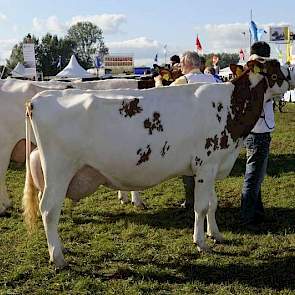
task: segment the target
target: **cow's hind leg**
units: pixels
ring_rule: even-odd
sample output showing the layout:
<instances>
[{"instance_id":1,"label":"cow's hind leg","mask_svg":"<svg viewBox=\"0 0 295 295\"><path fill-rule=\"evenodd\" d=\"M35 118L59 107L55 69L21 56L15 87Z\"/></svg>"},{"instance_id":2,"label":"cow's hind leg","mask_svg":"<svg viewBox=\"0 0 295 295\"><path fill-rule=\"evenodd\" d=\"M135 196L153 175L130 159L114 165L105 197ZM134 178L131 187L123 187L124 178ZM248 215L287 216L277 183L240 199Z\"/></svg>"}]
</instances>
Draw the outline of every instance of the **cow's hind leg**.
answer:
<instances>
[{"instance_id":1,"label":"cow's hind leg","mask_svg":"<svg viewBox=\"0 0 295 295\"><path fill-rule=\"evenodd\" d=\"M218 228L216 221L215 213L217 208L217 198L215 190L213 185L213 187L211 193L209 196L210 197L209 202L209 206L207 214L207 235L212 238L216 241L221 243L225 240L224 239Z\"/></svg>"},{"instance_id":2,"label":"cow's hind leg","mask_svg":"<svg viewBox=\"0 0 295 295\"><path fill-rule=\"evenodd\" d=\"M65 198L68 186L74 174L75 170L71 165L60 160L59 162L62 166L58 170L58 165L56 161L50 163L51 167L55 167L53 171L46 169L48 170L44 173L45 179L45 186L43 194L41 200L40 205L40 209L48 244L48 248L50 257L50 261L54 263L58 268L62 267L66 265L63 254L63 247L58 234L58 224L64 199Z\"/></svg>"},{"instance_id":3,"label":"cow's hind leg","mask_svg":"<svg viewBox=\"0 0 295 295\"><path fill-rule=\"evenodd\" d=\"M215 177L217 169L213 166L205 166L199 167L196 175L195 180L194 203L195 219L193 240L197 247L199 251L204 251L206 252L211 250L205 241L204 227L204 223L205 217L208 212L209 208L209 203L211 198L210 195L212 192L214 185Z\"/></svg>"},{"instance_id":4,"label":"cow's hind leg","mask_svg":"<svg viewBox=\"0 0 295 295\"><path fill-rule=\"evenodd\" d=\"M146 206L140 197L140 195L138 191L131 191L131 195L132 201L131 199L132 204L135 204L133 205L139 208L145 209L147 208Z\"/></svg>"},{"instance_id":5,"label":"cow's hind leg","mask_svg":"<svg viewBox=\"0 0 295 295\"><path fill-rule=\"evenodd\" d=\"M128 197L128 191L118 191L118 199L120 200L121 204L127 204L129 202Z\"/></svg>"}]
</instances>

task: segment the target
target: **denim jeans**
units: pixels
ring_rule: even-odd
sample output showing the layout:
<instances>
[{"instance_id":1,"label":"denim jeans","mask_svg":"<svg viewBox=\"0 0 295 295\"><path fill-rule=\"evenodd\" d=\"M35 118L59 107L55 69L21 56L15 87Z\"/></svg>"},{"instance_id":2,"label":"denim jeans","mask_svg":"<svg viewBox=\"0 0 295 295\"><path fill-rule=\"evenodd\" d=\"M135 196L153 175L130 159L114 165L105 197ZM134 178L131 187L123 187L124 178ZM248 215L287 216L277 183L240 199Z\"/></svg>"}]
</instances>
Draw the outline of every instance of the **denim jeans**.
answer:
<instances>
[{"instance_id":1,"label":"denim jeans","mask_svg":"<svg viewBox=\"0 0 295 295\"><path fill-rule=\"evenodd\" d=\"M264 216L264 210L261 197L261 185L265 176L266 172L269 153L269 149L271 138L270 133L250 133L245 142L247 153L247 157L246 168L243 187L242 191L241 208L241 222L247 224L247 223L258 222L262 220Z\"/></svg>"}]
</instances>

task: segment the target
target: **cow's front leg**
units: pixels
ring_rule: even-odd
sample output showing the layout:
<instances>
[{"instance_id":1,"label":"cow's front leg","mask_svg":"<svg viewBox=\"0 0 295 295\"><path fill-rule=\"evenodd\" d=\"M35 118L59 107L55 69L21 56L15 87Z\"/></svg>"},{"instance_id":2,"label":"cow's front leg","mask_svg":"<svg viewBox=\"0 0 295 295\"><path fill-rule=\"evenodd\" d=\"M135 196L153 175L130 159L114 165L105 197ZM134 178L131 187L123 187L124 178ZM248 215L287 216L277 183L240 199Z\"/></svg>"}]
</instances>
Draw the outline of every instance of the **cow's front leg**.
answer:
<instances>
[{"instance_id":1,"label":"cow's front leg","mask_svg":"<svg viewBox=\"0 0 295 295\"><path fill-rule=\"evenodd\" d=\"M4 214L7 208L11 207L11 201L9 198L6 185L5 182L5 177L9 163L10 159L10 154L7 148L2 148L1 152L0 153L0 216Z\"/></svg>"},{"instance_id":2,"label":"cow's front leg","mask_svg":"<svg viewBox=\"0 0 295 295\"><path fill-rule=\"evenodd\" d=\"M131 201L133 205L139 208L145 209L147 208L146 206L140 197L140 195L138 191L131 191L131 196L132 200Z\"/></svg>"},{"instance_id":3,"label":"cow's front leg","mask_svg":"<svg viewBox=\"0 0 295 295\"><path fill-rule=\"evenodd\" d=\"M214 186L214 182L217 169L213 166L208 166L203 167L199 167L199 168L195 177L194 203L195 219L193 240L197 247L199 251L209 252L211 251L210 247L206 244L205 240L204 227L204 220L209 208L210 195L212 191Z\"/></svg>"},{"instance_id":4,"label":"cow's front leg","mask_svg":"<svg viewBox=\"0 0 295 295\"><path fill-rule=\"evenodd\" d=\"M209 202L209 206L207 214L207 235L212 238L216 241L220 243L224 242L224 240L223 236L220 232L218 228L215 215L217 207L217 202L218 204L216 193L213 185L213 189L210 195L208 196L210 197Z\"/></svg>"}]
</instances>

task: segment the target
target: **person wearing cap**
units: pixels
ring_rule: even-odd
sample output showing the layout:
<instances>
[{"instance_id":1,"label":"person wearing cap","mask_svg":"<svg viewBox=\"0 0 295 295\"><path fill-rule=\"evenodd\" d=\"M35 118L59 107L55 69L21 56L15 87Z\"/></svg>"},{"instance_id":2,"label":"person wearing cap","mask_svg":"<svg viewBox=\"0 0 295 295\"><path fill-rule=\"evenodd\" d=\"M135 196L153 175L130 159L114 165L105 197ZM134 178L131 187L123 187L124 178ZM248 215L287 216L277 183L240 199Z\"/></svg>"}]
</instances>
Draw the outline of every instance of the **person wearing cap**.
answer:
<instances>
[{"instance_id":1,"label":"person wearing cap","mask_svg":"<svg viewBox=\"0 0 295 295\"><path fill-rule=\"evenodd\" d=\"M202 62L199 55L195 52L191 51L187 51L183 53L180 62L181 70L184 75L176 79L170 86L176 85L180 85L199 82L214 83L216 82L212 75L206 75L200 71L200 67L202 67ZM185 201L181 205L182 207L187 208L192 208L194 201L194 192L195 182L193 176L183 176L182 178L184 186L185 192ZM163 86L162 81L162 77L160 76L154 77L156 86L157 87Z\"/></svg>"},{"instance_id":2,"label":"person wearing cap","mask_svg":"<svg viewBox=\"0 0 295 295\"><path fill-rule=\"evenodd\" d=\"M275 125L274 119L273 104L273 100L269 100L264 103L261 116L245 141L245 145L247 153L247 159L244 180L241 197L241 213L240 211L241 224L246 226L255 226L264 221L264 210L261 195L261 187L266 171L269 154L269 150L271 139L271 133L274 129ZM270 57L270 47L266 42L260 41L252 44L250 52L250 60L257 56L268 58Z\"/></svg>"}]
</instances>

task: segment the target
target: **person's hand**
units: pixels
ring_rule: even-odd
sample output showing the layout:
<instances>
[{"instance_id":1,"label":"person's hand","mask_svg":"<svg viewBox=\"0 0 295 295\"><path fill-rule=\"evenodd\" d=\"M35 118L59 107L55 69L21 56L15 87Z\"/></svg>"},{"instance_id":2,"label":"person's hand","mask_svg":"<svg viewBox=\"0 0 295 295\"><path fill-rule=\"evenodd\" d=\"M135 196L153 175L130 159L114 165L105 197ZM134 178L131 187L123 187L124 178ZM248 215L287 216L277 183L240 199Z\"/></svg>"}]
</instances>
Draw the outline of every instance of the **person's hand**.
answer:
<instances>
[{"instance_id":1,"label":"person's hand","mask_svg":"<svg viewBox=\"0 0 295 295\"><path fill-rule=\"evenodd\" d=\"M154 77L154 80L157 84L157 82L160 83L161 83L163 78L161 77L163 76L159 75Z\"/></svg>"}]
</instances>

